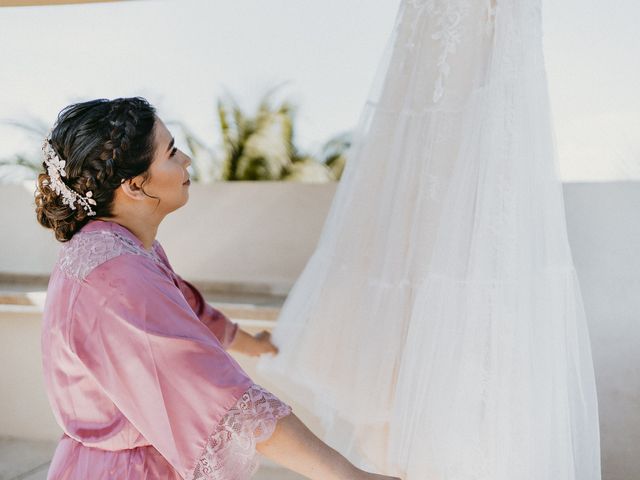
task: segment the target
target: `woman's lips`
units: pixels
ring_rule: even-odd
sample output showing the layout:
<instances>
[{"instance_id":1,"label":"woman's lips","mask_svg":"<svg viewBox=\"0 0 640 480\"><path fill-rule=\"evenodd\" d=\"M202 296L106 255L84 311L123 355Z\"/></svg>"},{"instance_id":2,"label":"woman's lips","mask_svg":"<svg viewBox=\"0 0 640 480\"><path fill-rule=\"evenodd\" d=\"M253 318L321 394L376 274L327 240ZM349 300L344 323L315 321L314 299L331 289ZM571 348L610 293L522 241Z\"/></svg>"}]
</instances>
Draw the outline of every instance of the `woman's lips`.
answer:
<instances>
[{"instance_id":1,"label":"woman's lips","mask_svg":"<svg viewBox=\"0 0 640 480\"><path fill-rule=\"evenodd\" d=\"M187 181L182 184L184 185L190 185L191 183L190 179L187 180Z\"/></svg>"}]
</instances>

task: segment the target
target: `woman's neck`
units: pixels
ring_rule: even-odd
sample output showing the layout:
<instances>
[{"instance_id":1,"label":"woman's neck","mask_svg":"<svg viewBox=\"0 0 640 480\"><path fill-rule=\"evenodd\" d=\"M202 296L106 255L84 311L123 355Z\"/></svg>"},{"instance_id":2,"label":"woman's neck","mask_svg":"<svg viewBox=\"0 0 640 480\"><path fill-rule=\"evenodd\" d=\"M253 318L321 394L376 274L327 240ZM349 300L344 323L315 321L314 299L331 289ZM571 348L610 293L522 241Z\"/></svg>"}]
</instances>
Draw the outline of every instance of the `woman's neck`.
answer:
<instances>
[{"instance_id":1,"label":"woman's neck","mask_svg":"<svg viewBox=\"0 0 640 480\"><path fill-rule=\"evenodd\" d=\"M134 218L115 215L110 217L100 217L96 219L114 222L126 228L130 231L142 242L143 246L146 250L151 250L152 246L157 234L159 223L153 219Z\"/></svg>"}]
</instances>

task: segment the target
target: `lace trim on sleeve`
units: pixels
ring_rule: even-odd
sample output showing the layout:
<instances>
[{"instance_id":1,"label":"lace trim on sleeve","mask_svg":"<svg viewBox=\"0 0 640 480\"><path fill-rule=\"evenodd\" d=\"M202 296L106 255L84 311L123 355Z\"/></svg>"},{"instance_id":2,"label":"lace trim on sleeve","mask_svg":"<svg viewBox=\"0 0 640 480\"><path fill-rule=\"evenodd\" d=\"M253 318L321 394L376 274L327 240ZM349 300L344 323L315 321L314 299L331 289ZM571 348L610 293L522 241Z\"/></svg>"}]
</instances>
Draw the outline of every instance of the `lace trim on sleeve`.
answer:
<instances>
[{"instance_id":1,"label":"lace trim on sleeve","mask_svg":"<svg viewBox=\"0 0 640 480\"><path fill-rule=\"evenodd\" d=\"M244 393L234 406L225 414L209 438L201 456L196 465L192 480L246 480L254 473L258 466L256 444L269 438L272 434L279 419L291 413L291 407L284 403L272 394L258 385L254 384Z\"/></svg>"}]
</instances>

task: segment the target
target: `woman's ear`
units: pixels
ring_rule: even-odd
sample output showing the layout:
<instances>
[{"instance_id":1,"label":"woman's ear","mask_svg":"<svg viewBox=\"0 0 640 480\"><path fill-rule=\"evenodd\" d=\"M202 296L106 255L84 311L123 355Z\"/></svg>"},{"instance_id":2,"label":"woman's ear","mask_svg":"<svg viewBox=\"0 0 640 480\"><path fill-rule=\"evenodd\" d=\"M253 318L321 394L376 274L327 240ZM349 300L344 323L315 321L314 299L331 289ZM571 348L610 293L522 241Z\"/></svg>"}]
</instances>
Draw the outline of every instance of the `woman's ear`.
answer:
<instances>
[{"instance_id":1,"label":"woman's ear","mask_svg":"<svg viewBox=\"0 0 640 480\"><path fill-rule=\"evenodd\" d=\"M145 198L145 195L142 189L142 184L144 180L141 176L138 176L125 180L121 185L122 190L125 195L130 198L134 200L140 200Z\"/></svg>"}]
</instances>

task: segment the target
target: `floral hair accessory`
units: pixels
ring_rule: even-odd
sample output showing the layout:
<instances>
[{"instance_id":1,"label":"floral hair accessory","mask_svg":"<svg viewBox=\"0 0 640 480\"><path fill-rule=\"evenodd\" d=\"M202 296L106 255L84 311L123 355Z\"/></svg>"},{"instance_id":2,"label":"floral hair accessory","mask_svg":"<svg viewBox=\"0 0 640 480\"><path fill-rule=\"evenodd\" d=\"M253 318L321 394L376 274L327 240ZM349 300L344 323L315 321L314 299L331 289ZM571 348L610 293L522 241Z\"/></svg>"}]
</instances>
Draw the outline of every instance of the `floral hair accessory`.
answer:
<instances>
[{"instance_id":1,"label":"floral hair accessory","mask_svg":"<svg viewBox=\"0 0 640 480\"><path fill-rule=\"evenodd\" d=\"M92 197L93 195L91 191L87 191L85 197L79 194L67 186L61 179L67 175L64 169L66 161L60 159L52 147L49 134L45 139L42 148L44 155L44 160L50 181L45 181L57 194L62 196L62 202L67 205L74 211L76 208L76 203L80 205L87 211L89 216L95 216L96 212L91 207L91 205L96 205L96 201Z\"/></svg>"}]
</instances>

